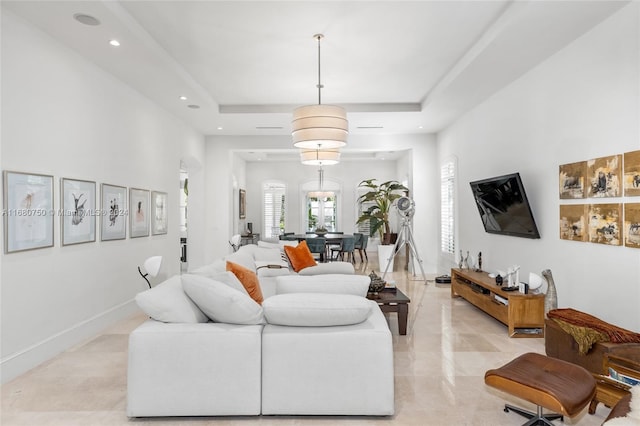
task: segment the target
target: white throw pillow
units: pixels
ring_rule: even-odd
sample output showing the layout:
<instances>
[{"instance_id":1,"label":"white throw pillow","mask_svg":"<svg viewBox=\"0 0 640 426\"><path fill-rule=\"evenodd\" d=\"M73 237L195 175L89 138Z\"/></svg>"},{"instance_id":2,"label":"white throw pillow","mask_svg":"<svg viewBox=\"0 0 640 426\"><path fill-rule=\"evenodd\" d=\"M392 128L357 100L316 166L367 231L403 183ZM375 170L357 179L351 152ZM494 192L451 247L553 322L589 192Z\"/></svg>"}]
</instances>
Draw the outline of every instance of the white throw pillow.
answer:
<instances>
[{"instance_id":1,"label":"white throw pillow","mask_svg":"<svg viewBox=\"0 0 640 426\"><path fill-rule=\"evenodd\" d=\"M196 275L186 274L182 276L183 286L187 294L206 315L215 322L235 324L264 324L264 319L262 307L246 294L232 288L226 284Z\"/></svg>"},{"instance_id":2,"label":"white throw pillow","mask_svg":"<svg viewBox=\"0 0 640 426\"><path fill-rule=\"evenodd\" d=\"M357 324L366 320L370 314L372 305L368 299L358 296L341 294L294 293L273 296L265 300L262 306L266 320L270 324L288 326L336 326Z\"/></svg>"},{"instance_id":3,"label":"white throw pillow","mask_svg":"<svg viewBox=\"0 0 640 426\"><path fill-rule=\"evenodd\" d=\"M240 265L250 270L255 272L255 265L253 256L251 251L239 251L228 255L224 257L225 261L229 261ZM226 262L225 264L225 271L226 269Z\"/></svg>"},{"instance_id":4,"label":"white throw pillow","mask_svg":"<svg viewBox=\"0 0 640 426\"><path fill-rule=\"evenodd\" d=\"M297 246L298 242L299 241L293 240L279 240L279 242L277 243L272 243L264 241L259 241L258 244L259 247L268 248L277 248L280 250L282 250L284 246Z\"/></svg>"},{"instance_id":5,"label":"white throw pillow","mask_svg":"<svg viewBox=\"0 0 640 426\"><path fill-rule=\"evenodd\" d=\"M349 294L364 297L366 297L371 279L367 276L361 275L350 275L329 274L325 275L303 276L298 275L280 276L276 278L276 294L297 293L318 293L341 294Z\"/></svg>"},{"instance_id":6,"label":"white throw pillow","mask_svg":"<svg viewBox=\"0 0 640 426\"><path fill-rule=\"evenodd\" d=\"M192 270L188 270L190 274L194 274L201 275L209 277L225 271L226 269L226 262L222 259L217 259L210 264L196 268Z\"/></svg>"},{"instance_id":7,"label":"white throw pillow","mask_svg":"<svg viewBox=\"0 0 640 426\"><path fill-rule=\"evenodd\" d=\"M277 243L273 243L262 241L258 241L258 247L264 248L277 249L279 250L280 261L281 260L289 265L289 261L284 249L285 246L297 246L298 242L296 241L292 241L282 240Z\"/></svg>"},{"instance_id":8,"label":"white throw pillow","mask_svg":"<svg viewBox=\"0 0 640 426\"><path fill-rule=\"evenodd\" d=\"M268 261L277 262L281 260L281 249L259 247L254 250L253 257L255 261Z\"/></svg>"},{"instance_id":9,"label":"white throw pillow","mask_svg":"<svg viewBox=\"0 0 640 426\"><path fill-rule=\"evenodd\" d=\"M150 317L158 321L170 323L201 323L208 322L208 318L184 292L180 275L176 275L152 288L136 295L135 300L139 307Z\"/></svg>"},{"instance_id":10,"label":"white throw pillow","mask_svg":"<svg viewBox=\"0 0 640 426\"><path fill-rule=\"evenodd\" d=\"M249 296L249 295L246 289L240 281L233 272L229 271L224 271L226 272L222 272L208 276L211 280L222 282L230 287L239 291Z\"/></svg>"}]
</instances>

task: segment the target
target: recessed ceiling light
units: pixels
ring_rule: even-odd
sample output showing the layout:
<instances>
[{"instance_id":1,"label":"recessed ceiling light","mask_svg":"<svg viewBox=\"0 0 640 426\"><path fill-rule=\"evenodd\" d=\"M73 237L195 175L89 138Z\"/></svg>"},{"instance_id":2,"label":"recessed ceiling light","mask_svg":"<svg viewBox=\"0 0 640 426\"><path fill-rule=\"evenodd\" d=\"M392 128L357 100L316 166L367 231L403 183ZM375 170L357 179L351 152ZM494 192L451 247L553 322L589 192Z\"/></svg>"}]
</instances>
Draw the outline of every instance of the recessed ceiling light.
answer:
<instances>
[{"instance_id":1,"label":"recessed ceiling light","mask_svg":"<svg viewBox=\"0 0 640 426\"><path fill-rule=\"evenodd\" d=\"M100 25L100 21L94 17L86 14L81 13L77 13L73 15L73 18L79 22L86 25L95 26Z\"/></svg>"},{"instance_id":2,"label":"recessed ceiling light","mask_svg":"<svg viewBox=\"0 0 640 426\"><path fill-rule=\"evenodd\" d=\"M419 128L417 129L423 129L423 126L421 125L417 127Z\"/></svg>"},{"instance_id":3,"label":"recessed ceiling light","mask_svg":"<svg viewBox=\"0 0 640 426\"><path fill-rule=\"evenodd\" d=\"M188 99L186 96L180 96L179 99L184 101Z\"/></svg>"},{"instance_id":4,"label":"recessed ceiling light","mask_svg":"<svg viewBox=\"0 0 640 426\"><path fill-rule=\"evenodd\" d=\"M218 128L217 126L217 130L223 130L223 127L219 126Z\"/></svg>"},{"instance_id":5,"label":"recessed ceiling light","mask_svg":"<svg viewBox=\"0 0 640 426\"><path fill-rule=\"evenodd\" d=\"M200 107L199 105L191 104L186 106L189 108L194 109L199 109Z\"/></svg>"},{"instance_id":6,"label":"recessed ceiling light","mask_svg":"<svg viewBox=\"0 0 640 426\"><path fill-rule=\"evenodd\" d=\"M109 44L112 46L116 47L120 46L120 42L117 40L113 39L109 41Z\"/></svg>"}]
</instances>

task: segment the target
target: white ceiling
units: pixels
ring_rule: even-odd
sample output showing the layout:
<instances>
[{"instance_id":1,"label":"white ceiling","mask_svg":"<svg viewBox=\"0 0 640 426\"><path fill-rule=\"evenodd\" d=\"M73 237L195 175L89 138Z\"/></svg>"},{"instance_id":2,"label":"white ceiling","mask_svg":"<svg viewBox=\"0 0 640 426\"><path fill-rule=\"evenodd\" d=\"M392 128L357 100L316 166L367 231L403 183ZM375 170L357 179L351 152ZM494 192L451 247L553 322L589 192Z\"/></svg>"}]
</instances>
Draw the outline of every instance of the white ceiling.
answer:
<instances>
[{"instance_id":1,"label":"white ceiling","mask_svg":"<svg viewBox=\"0 0 640 426\"><path fill-rule=\"evenodd\" d=\"M325 34L321 45L322 103L339 104L347 109L351 134L433 133L438 131L606 18L629 1L504 1L210 1L4 1L2 6L39 27L207 135L289 135L291 112L296 106L317 103L317 42L312 35ZM91 15L102 23L97 26L82 25L72 17L78 13ZM122 44L116 49L107 43L114 38Z\"/></svg>"}]
</instances>

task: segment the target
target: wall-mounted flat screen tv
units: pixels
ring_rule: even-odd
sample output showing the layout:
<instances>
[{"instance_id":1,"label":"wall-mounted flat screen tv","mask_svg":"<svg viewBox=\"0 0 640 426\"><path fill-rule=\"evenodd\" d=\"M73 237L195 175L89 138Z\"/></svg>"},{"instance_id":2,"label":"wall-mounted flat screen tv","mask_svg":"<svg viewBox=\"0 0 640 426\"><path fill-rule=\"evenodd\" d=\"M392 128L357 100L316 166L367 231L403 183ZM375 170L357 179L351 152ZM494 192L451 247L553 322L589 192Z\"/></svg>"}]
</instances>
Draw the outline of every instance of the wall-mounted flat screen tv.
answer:
<instances>
[{"instance_id":1,"label":"wall-mounted flat screen tv","mask_svg":"<svg viewBox=\"0 0 640 426\"><path fill-rule=\"evenodd\" d=\"M540 238L539 234L519 173L511 174L477 181L469 182L486 232L528 238Z\"/></svg>"}]
</instances>

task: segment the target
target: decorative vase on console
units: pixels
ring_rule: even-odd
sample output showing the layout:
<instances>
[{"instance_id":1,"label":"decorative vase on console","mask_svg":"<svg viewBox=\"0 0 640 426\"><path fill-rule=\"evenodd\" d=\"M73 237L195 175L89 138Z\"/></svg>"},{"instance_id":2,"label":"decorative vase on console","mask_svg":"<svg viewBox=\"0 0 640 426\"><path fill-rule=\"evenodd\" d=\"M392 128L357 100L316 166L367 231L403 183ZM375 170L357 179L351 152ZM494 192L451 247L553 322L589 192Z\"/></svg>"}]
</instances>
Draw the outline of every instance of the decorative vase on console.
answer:
<instances>
[{"instance_id":1,"label":"decorative vase on console","mask_svg":"<svg viewBox=\"0 0 640 426\"><path fill-rule=\"evenodd\" d=\"M547 290L545 298L544 307L545 317L550 310L557 309L557 293L554 281L551 270L547 269L542 271L542 275L547 282Z\"/></svg>"}]
</instances>

